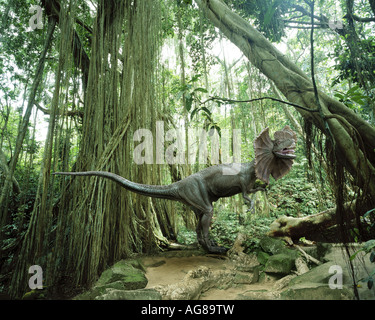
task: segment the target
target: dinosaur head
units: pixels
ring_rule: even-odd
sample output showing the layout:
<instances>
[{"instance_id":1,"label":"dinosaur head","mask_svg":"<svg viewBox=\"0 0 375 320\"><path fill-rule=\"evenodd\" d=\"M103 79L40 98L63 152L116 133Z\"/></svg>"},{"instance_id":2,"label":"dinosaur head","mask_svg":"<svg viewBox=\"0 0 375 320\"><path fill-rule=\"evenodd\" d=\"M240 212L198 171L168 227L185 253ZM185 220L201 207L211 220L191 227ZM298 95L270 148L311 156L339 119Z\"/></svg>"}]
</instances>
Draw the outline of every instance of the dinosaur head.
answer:
<instances>
[{"instance_id":1,"label":"dinosaur head","mask_svg":"<svg viewBox=\"0 0 375 320\"><path fill-rule=\"evenodd\" d=\"M295 149L297 138L296 133L288 126L286 126L280 131L275 132L273 141L269 135L269 128L264 129L254 141L255 155L255 170L257 178L269 184L269 179L270 173L276 180L287 174L291 169L295 155Z\"/></svg>"}]
</instances>

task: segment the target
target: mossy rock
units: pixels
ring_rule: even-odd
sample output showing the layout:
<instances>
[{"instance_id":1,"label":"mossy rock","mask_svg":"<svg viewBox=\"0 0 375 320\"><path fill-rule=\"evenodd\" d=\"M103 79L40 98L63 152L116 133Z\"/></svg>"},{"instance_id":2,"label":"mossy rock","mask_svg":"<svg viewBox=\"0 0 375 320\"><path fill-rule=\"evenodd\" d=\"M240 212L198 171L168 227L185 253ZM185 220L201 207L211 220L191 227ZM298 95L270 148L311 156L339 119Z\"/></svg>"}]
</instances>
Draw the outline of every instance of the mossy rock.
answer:
<instances>
[{"instance_id":1,"label":"mossy rock","mask_svg":"<svg viewBox=\"0 0 375 320\"><path fill-rule=\"evenodd\" d=\"M333 289L329 288L328 284L314 283L300 283L289 288L281 293L281 299L286 300L353 300L354 298L353 290L346 286L341 289Z\"/></svg>"},{"instance_id":2,"label":"mossy rock","mask_svg":"<svg viewBox=\"0 0 375 320\"><path fill-rule=\"evenodd\" d=\"M111 268L105 270L101 275L99 279L93 287L89 290L81 294L74 299L77 300L92 300L99 296L107 293L107 289L122 290L131 290L142 289L147 286L148 281L145 275L145 269L143 265L137 260L121 260L113 265Z\"/></svg>"},{"instance_id":3,"label":"mossy rock","mask_svg":"<svg viewBox=\"0 0 375 320\"><path fill-rule=\"evenodd\" d=\"M261 251L259 251L257 255L257 259L260 264L264 266L268 260L270 256L268 253Z\"/></svg>"},{"instance_id":4,"label":"mossy rock","mask_svg":"<svg viewBox=\"0 0 375 320\"><path fill-rule=\"evenodd\" d=\"M275 273L279 274L288 275L291 271L292 269L295 265L294 260L295 262L295 258L287 254L281 253L282 254L278 254L270 256L266 263L264 271L270 273Z\"/></svg>"},{"instance_id":5,"label":"mossy rock","mask_svg":"<svg viewBox=\"0 0 375 320\"><path fill-rule=\"evenodd\" d=\"M26 292L22 298L22 300L43 300L47 299L47 292L44 287L44 289L34 289L28 292Z\"/></svg>"},{"instance_id":6,"label":"mossy rock","mask_svg":"<svg viewBox=\"0 0 375 320\"><path fill-rule=\"evenodd\" d=\"M283 240L266 236L260 240L259 244L263 251L269 254L273 255L281 253L286 249L285 244Z\"/></svg>"},{"instance_id":7,"label":"mossy rock","mask_svg":"<svg viewBox=\"0 0 375 320\"><path fill-rule=\"evenodd\" d=\"M143 270L139 269L140 265L137 264L138 268L134 267L134 261L121 260L112 266L111 268L104 271L96 284L96 287L100 287L105 286L111 283L114 283L119 281L123 283L125 290L129 290L142 289L146 287L148 282Z\"/></svg>"}]
</instances>

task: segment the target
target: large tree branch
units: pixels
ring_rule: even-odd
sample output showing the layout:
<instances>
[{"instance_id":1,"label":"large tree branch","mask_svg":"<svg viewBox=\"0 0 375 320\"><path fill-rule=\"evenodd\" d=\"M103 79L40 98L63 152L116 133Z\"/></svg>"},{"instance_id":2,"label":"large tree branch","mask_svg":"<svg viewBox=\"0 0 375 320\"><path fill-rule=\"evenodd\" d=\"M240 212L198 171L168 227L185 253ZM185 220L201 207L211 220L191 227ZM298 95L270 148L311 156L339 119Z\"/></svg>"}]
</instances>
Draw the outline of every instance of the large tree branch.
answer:
<instances>
[{"instance_id":1,"label":"large tree branch","mask_svg":"<svg viewBox=\"0 0 375 320\"><path fill-rule=\"evenodd\" d=\"M77 116L83 119L84 113L84 112L77 110L67 110L64 112L63 112L59 110L59 115L62 116L66 116L75 117ZM49 115L51 114L51 110L45 108L41 106L37 103L35 101L35 105L37 108L38 109L44 113L44 114Z\"/></svg>"},{"instance_id":2,"label":"large tree branch","mask_svg":"<svg viewBox=\"0 0 375 320\"><path fill-rule=\"evenodd\" d=\"M375 17L363 18L353 14L352 16L353 20L360 22L375 22ZM344 18L346 17L345 15Z\"/></svg>"},{"instance_id":3,"label":"large tree branch","mask_svg":"<svg viewBox=\"0 0 375 320\"><path fill-rule=\"evenodd\" d=\"M251 63L270 79L289 101L296 104L312 110L317 108L313 85L309 77L284 55L277 50L265 37L241 17L233 12L221 0L195 0L199 7L216 26L241 50ZM328 125L337 147L343 158L343 162L348 171L353 175L359 186L363 187L368 181L371 194L375 196L375 180L375 170L374 165L369 161L357 140L355 129L348 129L340 123L341 119L336 114L340 116L347 115L346 119L360 134L359 139L363 140L367 147L365 152L372 152L375 147L375 129L343 104L331 98L319 90L319 100L321 104L321 112L315 113L296 108L306 120L311 122L327 135L326 124Z\"/></svg>"},{"instance_id":4,"label":"large tree branch","mask_svg":"<svg viewBox=\"0 0 375 320\"><path fill-rule=\"evenodd\" d=\"M276 219L270 226L270 230L268 235L276 237L289 237L293 239L298 239L301 237L305 237L310 240L314 240L314 236L337 224L338 220L336 216L337 212L336 208L332 208L319 213L299 218L295 217L282 216ZM353 203L346 203L344 207L354 209L356 205ZM350 218L354 219L355 218L352 214ZM349 210L350 213L354 212L354 210Z\"/></svg>"}]
</instances>

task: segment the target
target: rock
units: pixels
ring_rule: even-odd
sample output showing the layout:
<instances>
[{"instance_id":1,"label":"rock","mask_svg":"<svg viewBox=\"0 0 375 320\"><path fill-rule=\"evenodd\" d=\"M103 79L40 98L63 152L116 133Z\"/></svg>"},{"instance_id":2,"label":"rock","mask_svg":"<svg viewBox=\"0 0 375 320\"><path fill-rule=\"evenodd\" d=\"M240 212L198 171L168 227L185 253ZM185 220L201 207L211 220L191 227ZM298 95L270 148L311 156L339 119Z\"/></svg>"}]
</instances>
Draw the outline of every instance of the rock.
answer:
<instances>
[{"instance_id":1,"label":"rock","mask_svg":"<svg viewBox=\"0 0 375 320\"><path fill-rule=\"evenodd\" d=\"M134 260L121 260L126 262L126 264L130 264L131 265L135 268L140 270L145 273L147 272L146 268L140 260L136 259Z\"/></svg>"},{"instance_id":2,"label":"rock","mask_svg":"<svg viewBox=\"0 0 375 320\"><path fill-rule=\"evenodd\" d=\"M260 264L265 265L268 260L270 256L270 255L265 252L261 251L259 251L257 255L257 259Z\"/></svg>"},{"instance_id":3,"label":"rock","mask_svg":"<svg viewBox=\"0 0 375 320\"><path fill-rule=\"evenodd\" d=\"M247 235L240 232L237 235L235 242L234 242L232 247L227 253L227 254L230 258L233 255L237 255L243 252L245 248L244 247L244 242L246 241L247 237Z\"/></svg>"},{"instance_id":4,"label":"rock","mask_svg":"<svg viewBox=\"0 0 375 320\"><path fill-rule=\"evenodd\" d=\"M351 289L345 286L341 289L331 289L328 284L314 283L300 283L293 286L286 290L281 293L281 299L290 300L350 300L354 299L354 295Z\"/></svg>"},{"instance_id":5,"label":"rock","mask_svg":"<svg viewBox=\"0 0 375 320\"><path fill-rule=\"evenodd\" d=\"M236 270L247 272L253 272L259 265L259 263L256 255L253 253L248 254L244 253L244 247L243 245L247 238L246 234L239 233L231 249L227 252L227 256L234 262Z\"/></svg>"},{"instance_id":6,"label":"rock","mask_svg":"<svg viewBox=\"0 0 375 320\"><path fill-rule=\"evenodd\" d=\"M335 265L335 262L331 261L331 262L326 263L316 267L305 273L291 280L291 281L289 285L291 286L303 283L316 283L328 285L329 278L330 279L333 275L333 273L330 273L329 270L331 266ZM344 273L343 274L343 284L347 278L348 280L348 275Z\"/></svg>"},{"instance_id":7,"label":"rock","mask_svg":"<svg viewBox=\"0 0 375 320\"><path fill-rule=\"evenodd\" d=\"M352 289L350 289L350 279L345 269L343 269L342 280L342 289L337 289L335 288L331 289L329 285L330 279L337 273L330 271L331 267L336 265L336 262L331 261L318 266L303 274L294 278L290 281L287 289L281 293L281 298L289 300L345 300L354 298L354 294Z\"/></svg>"},{"instance_id":8,"label":"rock","mask_svg":"<svg viewBox=\"0 0 375 320\"><path fill-rule=\"evenodd\" d=\"M249 254L241 253L240 255L236 256L232 256L232 260L235 266L235 269L239 271L248 272L256 272L260 265L258 261L257 256L254 254Z\"/></svg>"},{"instance_id":9,"label":"rock","mask_svg":"<svg viewBox=\"0 0 375 320\"><path fill-rule=\"evenodd\" d=\"M263 272L260 273L259 278L259 283L270 283L275 282L279 280L283 277L283 275L274 273L267 273L263 271Z\"/></svg>"},{"instance_id":10,"label":"rock","mask_svg":"<svg viewBox=\"0 0 375 320\"><path fill-rule=\"evenodd\" d=\"M264 271L270 273L274 273L286 275L290 273L294 265L295 258L287 254L281 253L282 254L277 254L270 256L266 263Z\"/></svg>"},{"instance_id":11,"label":"rock","mask_svg":"<svg viewBox=\"0 0 375 320\"><path fill-rule=\"evenodd\" d=\"M302 249L308 254L316 259L320 261L326 262L328 261L324 261L324 256L330 252L332 248L332 244L327 243L317 242L316 245L307 246L303 246Z\"/></svg>"},{"instance_id":12,"label":"rock","mask_svg":"<svg viewBox=\"0 0 375 320\"><path fill-rule=\"evenodd\" d=\"M34 289L28 292L26 292L22 298L22 300L43 300L47 299L47 289L46 291L44 287L43 289Z\"/></svg>"},{"instance_id":13,"label":"rock","mask_svg":"<svg viewBox=\"0 0 375 320\"><path fill-rule=\"evenodd\" d=\"M296 277L298 275L290 274L276 281L274 285L273 286L273 290L278 291L280 291L287 287L292 279Z\"/></svg>"},{"instance_id":14,"label":"rock","mask_svg":"<svg viewBox=\"0 0 375 320\"><path fill-rule=\"evenodd\" d=\"M283 240L275 238L269 237L264 237L260 240L259 244L263 251L269 254L275 255L276 254L282 253L286 248Z\"/></svg>"},{"instance_id":15,"label":"rock","mask_svg":"<svg viewBox=\"0 0 375 320\"><path fill-rule=\"evenodd\" d=\"M113 265L111 268L105 270L101 275L99 279L93 287L89 290L75 297L74 300L88 300L99 299L99 297L103 295L108 294L108 290L115 291L113 290L121 291L142 289L147 286L148 281L144 273L144 267L139 261L135 260L121 260Z\"/></svg>"},{"instance_id":16,"label":"rock","mask_svg":"<svg viewBox=\"0 0 375 320\"><path fill-rule=\"evenodd\" d=\"M205 266L200 266L195 269L189 271L181 282L172 284L155 286L154 289L160 292L163 300L195 300L199 298L201 294L212 288L220 287L224 289L233 284L233 280L236 274L236 272L219 270L220 271L214 271Z\"/></svg>"},{"instance_id":17,"label":"rock","mask_svg":"<svg viewBox=\"0 0 375 320\"><path fill-rule=\"evenodd\" d=\"M107 289L106 293L95 298L97 300L161 300L162 298L161 294L157 291L153 289L130 290Z\"/></svg>"},{"instance_id":18,"label":"rock","mask_svg":"<svg viewBox=\"0 0 375 320\"><path fill-rule=\"evenodd\" d=\"M256 283L258 280L259 276L259 272L247 273L249 272L237 272L234 277L233 282L236 284L249 284Z\"/></svg>"},{"instance_id":19,"label":"rock","mask_svg":"<svg viewBox=\"0 0 375 320\"><path fill-rule=\"evenodd\" d=\"M275 300L279 298L279 294L276 292L265 290L250 290L248 291L247 291L237 295L236 300Z\"/></svg>"},{"instance_id":20,"label":"rock","mask_svg":"<svg viewBox=\"0 0 375 320\"><path fill-rule=\"evenodd\" d=\"M109 269L105 270L102 274L95 286L100 287L108 285L109 283L113 283L119 281L123 283L125 291L126 290L142 289L145 288L148 282L143 270L136 268L131 264L134 262L130 262L126 260L121 260L115 264Z\"/></svg>"}]
</instances>

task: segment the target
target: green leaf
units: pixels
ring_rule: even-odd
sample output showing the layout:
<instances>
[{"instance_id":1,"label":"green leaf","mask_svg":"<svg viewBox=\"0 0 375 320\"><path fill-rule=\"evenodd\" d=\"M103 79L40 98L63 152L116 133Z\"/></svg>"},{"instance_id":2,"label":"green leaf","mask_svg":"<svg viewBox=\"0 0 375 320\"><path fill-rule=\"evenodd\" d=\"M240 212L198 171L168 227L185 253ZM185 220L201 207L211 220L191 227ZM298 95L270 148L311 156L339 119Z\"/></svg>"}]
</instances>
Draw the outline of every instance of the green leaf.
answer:
<instances>
[{"instance_id":1,"label":"green leaf","mask_svg":"<svg viewBox=\"0 0 375 320\"><path fill-rule=\"evenodd\" d=\"M194 93L195 92L199 91L198 92L208 93L208 91L204 88L199 87L199 88L194 89Z\"/></svg>"},{"instance_id":2,"label":"green leaf","mask_svg":"<svg viewBox=\"0 0 375 320\"><path fill-rule=\"evenodd\" d=\"M364 105L364 100L363 102L362 98L358 97L351 97L351 101L352 100L358 104L360 105Z\"/></svg>"},{"instance_id":3,"label":"green leaf","mask_svg":"<svg viewBox=\"0 0 375 320\"><path fill-rule=\"evenodd\" d=\"M276 0L268 9L264 16L264 20L263 20L265 25L268 25L273 17L275 13L277 8L282 1L283 0Z\"/></svg>"},{"instance_id":4,"label":"green leaf","mask_svg":"<svg viewBox=\"0 0 375 320\"><path fill-rule=\"evenodd\" d=\"M363 247L362 249L361 249L357 251L352 255L350 257L350 261L354 260L356 256L359 252L364 251Z\"/></svg>"},{"instance_id":5,"label":"green leaf","mask_svg":"<svg viewBox=\"0 0 375 320\"><path fill-rule=\"evenodd\" d=\"M338 98L340 100L344 100L345 99L344 95L339 93L335 93L334 96Z\"/></svg>"},{"instance_id":6,"label":"green leaf","mask_svg":"<svg viewBox=\"0 0 375 320\"><path fill-rule=\"evenodd\" d=\"M373 249L375 248L375 240L373 239L368 241L364 244L363 249L368 253Z\"/></svg>"},{"instance_id":7,"label":"green leaf","mask_svg":"<svg viewBox=\"0 0 375 320\"><path fill-rule=\"evenodd\" d=\"M356 92L359 88L359 87L360 86L356 85L354 86L347 91L347 95L351 95Z\"/></svg>"},{"instance_id":8,"label":"green leaf","mask_svg":"<svg viewBox=\"0 0 375 320\"><path fill-rule=\"evenodd\" d=\"M201 76L201 74L196 74L196 76L195 74L189 82L190 83L198 81Z\"/></svg>"},{"instance_id":9,"label":"green leaf","mask_svg":"<svg viewBox=\"0 0 375 320\"><path fill-rule=\"evenodd\" d=\"M189 112L192 106L193 98L191 95L189 95L185 98L185 102L186 110Z\"/></svg>"},{"instance_id":10,"label":"green leaf","mask_svg":"<svg viewBox=\"0 0 375 320\"><path fill-rule=\"evenodd\" d=\"M199 111L200 111L200 108L196 108L191 112L190 119L191 120L192 120L195 114Z\"/></svg>"},{"instance_id":11,"label":"green leaf","mask_svg":"<svg viewBox=\"0 0 375 320\"><path fill-rule=\"evenodd\" d=\"M372 277L371 276L368 280L367 285L369 290L370 289L374 286L373 285L374 281Z\"/></svg>"},{"instance_id":12,"label":"green leaf","mask_svg":"<svg viewBox=\"0 0 375 320\"><path fill-rule=\"evenodd\" d=\"M201 110L205 112L207 115L211 116L212 114L210 110L205 107L202 107Z\"/></svg>"},{"instance_id":13,"label":"green leaf","mask_svg":"<svg viewBox=\"0 0 375 320\"><path fill-rule=\"evenodd\" d=\"M367 217L370 213L375 212L375 208L373 209L372 209L368 211L364 214L364 217ZM374 150L375 152L375 149Z\"/></svg>"}]
</instances>

